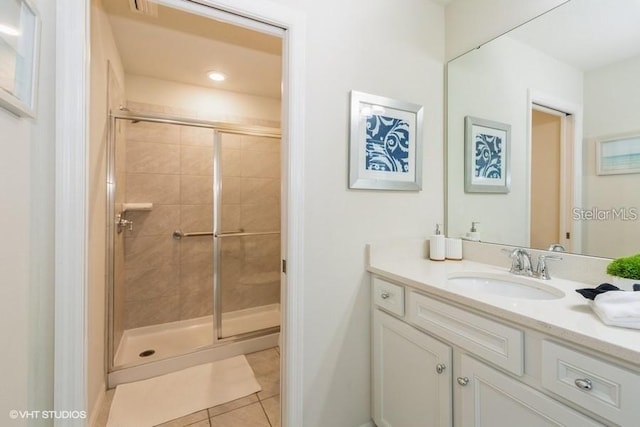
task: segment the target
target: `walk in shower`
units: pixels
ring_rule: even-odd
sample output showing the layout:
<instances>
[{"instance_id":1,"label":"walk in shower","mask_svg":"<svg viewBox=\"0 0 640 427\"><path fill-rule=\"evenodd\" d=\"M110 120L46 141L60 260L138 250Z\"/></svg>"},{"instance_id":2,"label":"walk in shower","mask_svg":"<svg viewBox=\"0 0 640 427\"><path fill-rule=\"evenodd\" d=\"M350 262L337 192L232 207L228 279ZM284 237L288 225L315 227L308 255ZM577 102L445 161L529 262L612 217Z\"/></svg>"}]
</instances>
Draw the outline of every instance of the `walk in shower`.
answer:
<instances>
[{"instance_id":1,"label":"walk in shower","mask_svg":"<svg viewBox=\"0 0 640 427\"><path fill-rule=\"evenodd\" d=\"M131 113L124 109L111 118L108 154L108 302L108 363L110 385L175 369L177 360L183 367L214 358L276 345L280 323L281 236L281 194L280 137L278 129L240 126L147 114ZM133 374L125 377L115 375L125 371Z\"/></svg>"}]
</instances>

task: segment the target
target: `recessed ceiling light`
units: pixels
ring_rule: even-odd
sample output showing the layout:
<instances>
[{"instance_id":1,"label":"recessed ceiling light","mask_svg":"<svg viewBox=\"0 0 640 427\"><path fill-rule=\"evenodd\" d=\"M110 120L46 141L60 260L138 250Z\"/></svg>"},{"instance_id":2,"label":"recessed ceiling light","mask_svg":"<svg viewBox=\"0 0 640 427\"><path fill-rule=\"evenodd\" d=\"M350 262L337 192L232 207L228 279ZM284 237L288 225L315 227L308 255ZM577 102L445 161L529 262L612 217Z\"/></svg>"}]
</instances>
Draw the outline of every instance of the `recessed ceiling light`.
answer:
<instances>
[{"instance_id":1,"label":"recessed ceiling light","mask_svg":"<svg viewBox=\"0 0 640 427\"><path fill-rule=\"evenodd\" d=\"M19 30L13 27L7 25L1 24L0 25L0 33L1 33L12 36L19 36L20 34Z\"/></svg>"},{"instance_id":2,"label":"recessed ceiling light","mask_svg":"<svg viewBox=\"0 0 640 427\"><path fill-rule=\"evenodd\" d=\"M210 79L217 82L221 82L225 80L226 78L226 76L222 73L216 71L212 71L208 73L209 80Z\"/></svg>"}]
</instances>

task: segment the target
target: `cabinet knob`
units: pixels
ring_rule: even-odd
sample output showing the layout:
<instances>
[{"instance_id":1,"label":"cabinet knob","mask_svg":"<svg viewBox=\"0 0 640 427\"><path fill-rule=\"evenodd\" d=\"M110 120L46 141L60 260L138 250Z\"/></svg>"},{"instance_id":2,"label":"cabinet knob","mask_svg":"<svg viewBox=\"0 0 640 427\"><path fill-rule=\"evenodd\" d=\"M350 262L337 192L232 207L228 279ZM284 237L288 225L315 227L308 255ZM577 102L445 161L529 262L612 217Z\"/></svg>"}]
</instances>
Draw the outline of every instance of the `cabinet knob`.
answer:
<instances>
[{"instance_id":1,"label":"cabinet knob","mask_svg":"<svg viewBox=\"0 0 640 427\"><path fill-rule=\"evenodd\" d=\"M577 387L583 390L591 390L592 388L592 381L586 378L584 379L576 379L574 382Z\"/></svg>"},{"instance_id":2,"label":"cabinet knob","mask_svg":"<svg viewBox=\"0 0 640 427\"><path fill-rule=\"evenodd\" d=\"M457 380L458 384L462 386L466 386L469 382L469 378L467 377L458 377Z\"/></svg>"},{"instance_id":3,"label":"cabinet knob","mask_svg":"<svg viewBox=\"0 0 640 427\"><path fill-rule=\"evenodd\" d=\"M446 369L446 365L444 364L437 364L436 366L436 370L438 374L442 374L445 370Z\"/></svg>"},{"instance_id":4,"label":"cabinet knob","mask_svg":"<svg viewBox=\"0 0 640 427\"><path fill-rule=\"evenodd\" d=\"M391 295L387 292L386 291L381 293L381 298L384 299L388 299Z\"/></svg>"}]
</instances>

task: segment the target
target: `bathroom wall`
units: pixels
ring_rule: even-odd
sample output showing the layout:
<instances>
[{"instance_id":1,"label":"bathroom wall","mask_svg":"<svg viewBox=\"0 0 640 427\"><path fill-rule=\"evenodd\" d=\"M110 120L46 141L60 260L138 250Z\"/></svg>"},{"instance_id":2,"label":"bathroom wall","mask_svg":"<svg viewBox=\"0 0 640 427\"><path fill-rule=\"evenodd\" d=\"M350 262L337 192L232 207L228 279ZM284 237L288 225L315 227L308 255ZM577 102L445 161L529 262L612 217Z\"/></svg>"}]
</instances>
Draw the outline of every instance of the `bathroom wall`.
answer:
<instances>
[{"instance_id":1,"label":"bathroom wall","mask_svg":"<svg viewBox=\"0 0 640 427\"><path fill-rule=\"evenodd\" d=\"M480 221L481 240L491 242L507 242L512 245L529 246L529 230L525 224L529 214L529 182L528 113L528 91L532 89L540 93L578 105L582 104L583 76L581 72L522 43L505 36L448 64L449 97L448 110L449 131L448 159L448 203L451 208L448 213L448 235L461 236L469 230L472 221ZM468 115L511 125L510 159L511 163L511 191L507 194L464 193L464 117Z\"/></svg>"},{"instance_id":2,"label":"bathroom wall","mask_svg":"<svg viewBox=\"0 0 640 427\"><path fill-rule=\"evenodd\" d=\"M54 254L55 146L55 74L56 4L49 0L34 0L41 22L41 40L39 60L40 70L37 82L37 107L35 119L19 118L0 107L0 144L2 151L0 158L0 203L2 210L0 221L4 243L0 248L0 311L1 315L0 332L3 342L0 358L0 377L3 385L0 389L0 424L14 426L47 426L52 424L51 420L9 419L9 410L53 410L54 342Z\"/></svg>"},{"instance_id":3,"label":"bathroom wall","mask_svg":"<svg viewBox=\"0 0 640 427\"><path fill-rule=\"evenodd\" d=\"M444 6L428 0L403 0L402 5L390 0L317 1L305 0L276 0L281 3L306 15L305 45L305 121L304 150L304 221L303 281L292 285L301 287L304 298L302 311L303 361L303 426L355 427L370 421L370 283L365 268L365 246L368 242L395 237L421 237L429 235L443 216L443 112ZM423 191L418 192L348 190L349 94L352 89L424 105Z\"/></svg>"},{"instance_id":4,"label":"bathroom wall","mask_svg":"<svg viewBox=\"0 0 640 427\"><path fill-rule=\"evenodd\" d=\"M602 210L611 209L635 208L640 217L640 194L637 190L639 174L608 175L602 176L596 175L595 164L595 140L599 137L628 133L640 134L638 122L640 115L640 88L637 84L637 77L640 73L640 58L636 57L585 73L585 98L584 155L585 163L583 188L585 195L583 207L587 209L598 208ZM624 221L619 219L604 221L584 221L583 249L585 253L592 253L613 258L637 253L640 236L639 218L633 221Z\"/></svg>"}]
</instances>

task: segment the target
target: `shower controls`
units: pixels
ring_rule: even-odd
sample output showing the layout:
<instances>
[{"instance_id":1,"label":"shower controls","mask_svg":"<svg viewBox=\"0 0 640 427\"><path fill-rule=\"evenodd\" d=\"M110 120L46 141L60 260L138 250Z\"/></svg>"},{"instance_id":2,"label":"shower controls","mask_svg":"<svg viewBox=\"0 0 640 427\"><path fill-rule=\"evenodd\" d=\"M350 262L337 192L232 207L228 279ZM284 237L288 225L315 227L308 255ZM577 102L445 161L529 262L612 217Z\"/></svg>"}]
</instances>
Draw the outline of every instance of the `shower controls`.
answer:
<instances>
[{"instance_id":1,"label":"shower controls","mask_svg":"<svg viewBox=\"0 0 640 427\"><path fill-rule=\"evenodd\" d=\"M119 213L116 218L116 222L117 230L118 233L122 233L123 229L127 228L131 233L133 230L133 222L134 221L125 219L123 213Z\"/></svg>"}]
</instances>

